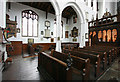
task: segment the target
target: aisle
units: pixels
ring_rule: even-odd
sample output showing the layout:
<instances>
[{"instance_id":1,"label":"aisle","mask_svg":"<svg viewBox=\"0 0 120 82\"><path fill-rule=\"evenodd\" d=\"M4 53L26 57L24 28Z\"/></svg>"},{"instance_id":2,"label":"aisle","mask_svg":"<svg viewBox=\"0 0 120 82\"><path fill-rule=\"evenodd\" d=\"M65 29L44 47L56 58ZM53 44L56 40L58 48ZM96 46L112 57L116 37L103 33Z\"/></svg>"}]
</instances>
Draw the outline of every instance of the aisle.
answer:
<instances>
[{"instance_id":1,"label":"aisle","mask_svg":"<svg viewBox=\"0 0 120 82\"><path fill-rule=\"evenodd\" d=\"M42 80L42 77L40 75L38 70L37 69L38 61L38 57L23 58L20 56L13 56L13 63L9 64L6 69L6 70L3 71L3 80Z\"/></svg>"},{"instance_id":2,"label":"aisle","mask_svg":"<svg viewBox=\"0 0 120 82\"><path fill-rule=\"evenodd\" d=\"M120 81L120 57L119 57L116 59L115 60L111 66L112 67L109 67L106 71L101 77L102 78L97 79L100 80L97 82L104 80L108 80L108 82L112 80L116 81Z\"/></svg>"}]
</instances>

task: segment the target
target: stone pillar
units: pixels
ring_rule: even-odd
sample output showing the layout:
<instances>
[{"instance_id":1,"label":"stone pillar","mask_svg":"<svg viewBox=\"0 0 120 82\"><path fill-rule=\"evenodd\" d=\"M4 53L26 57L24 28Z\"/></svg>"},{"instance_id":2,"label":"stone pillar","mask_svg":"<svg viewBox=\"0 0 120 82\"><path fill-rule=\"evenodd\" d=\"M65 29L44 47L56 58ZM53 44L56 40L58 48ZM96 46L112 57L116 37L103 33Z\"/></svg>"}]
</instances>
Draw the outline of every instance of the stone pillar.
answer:
<instances>
[{"instance_id":1,"label":"stone pillar","mask_svg":"<svg viewBox=\"0 0 120 82\"><path fill-rule=\"evenodd\" d=\"M88 6L91 7L91 1L93 0L88 0Z\"/></svg>"},{"instance_id":2,"label":"stone pillar","mask_svg":"<svg viewBox=\"0 0 120 82\"><path fill-rule=\"evenodd\" d=\"M97 11L97 1L95 0L93 2L93 10L94 10L96 14L94 15L94 19L96 19Z\"/></svg>"},{"instance_id":3,"label":"stone pillar","mask_svg":"<svg viewBox=\"0 0 120 82\"><path fill-rule=\"evenodd\" d=\"M0 13L1 11L0 16L0 27L5 28L6 26L6 0L0 0ZM0 50L3 52L5 52L5 58L4 58L6 61L7 57L6 48L6 44L0 44ZM0 70L0 82L2 82L2 70ZM0 69L1 69L1 68L0 67Z\"/></svg>"},{"instance_id":4,"label":"stone pillar","mask_svg":"<svg viewBox=\"0 0 120 82\"><path fill-rule=\"evenodd\" d=\"M2 28L6 28L6 0L0 0L0 10L1 8L0 13L1 11L0 16L0 25ZM6 45L7 44L2 44L1 47L3 48L0 48L2 51L5 51L5 61L7 58ZM4 41L4 38L3 39Z\"/></svg>"},{"instance_id":5,"label":"stone pillar","mask_svg":"<svg viewBox=\"0 0 120 82\"><path fill-rule=\"evenodd\" d=\"M79 30L79 47L82 48L85 46L85 23L81 23L81 26Z\"/></svg>"},{"instance_id":6,"label":"stone pillar","mask_svg":"<svg viewBox=\"0 0 120 82\"><path fill-rule=\"evenodd\" d=\"M57 36L56 37L56 51L61 52L61 37L60 37L62 32L61 31L61 14L57 15L56 16L56 21L57 27L56 32Z\"/></svg>"}]
</instances>

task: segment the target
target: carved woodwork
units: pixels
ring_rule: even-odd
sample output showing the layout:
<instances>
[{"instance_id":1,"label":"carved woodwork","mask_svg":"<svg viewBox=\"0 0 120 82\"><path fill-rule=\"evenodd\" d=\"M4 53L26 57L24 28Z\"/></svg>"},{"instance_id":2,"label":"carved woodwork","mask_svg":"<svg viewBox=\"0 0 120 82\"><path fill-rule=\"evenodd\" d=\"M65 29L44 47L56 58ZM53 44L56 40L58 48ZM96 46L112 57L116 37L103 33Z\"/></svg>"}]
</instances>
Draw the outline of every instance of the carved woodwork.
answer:
<instances>
[{"instance_id":1,"label":"carved woodwork","mask_svg":"<svg viewBox=\"0 0 120 82\"><path fill-rule=\"evenodd\" d=\"M17 29L16 27L17 23L16 21L12 21L8 18L10 18L8 14L6 14L6 27L4 31L6 39L7 38L9 38L13 36L16 37Z\"/></svg>"},{"instance_id":2,"label":"carved woodwork","mask_svg":"<svg viewBox=\"0 0 120 82\"><path fill-rule=\"evenodd\" d=\"M40 54L39 52L38 59L38 69L42 75L45 80L45 78L48 79L48 75L44 75L47 74L49 74L49 77L53 78L55 81L60 80L72 80L72 68L71 67L67 70L66 71L67 67L67 64L65 62L61 61L58 59L47 54L43 52L41 52ZM46 72L48 73L43 73L42 67L43 69L44 67L45 72Z\"/></svg>"},{"instance_id":3,"label":"carved woodwork","mask_svg":"<svg viewBox=\"0 0 120 82\"><path fill-rule=\"evenodd\" d=\"M107 13L103 15L107 15L105 16L107 17L103 16L103 18L93 21L91 21L88 23L89 31L89 42L92 42L90 43L88 44L90 45L99 45L114 46L119 46L120 42L120 32L119 34L120 29L119 26L120 28L120 23L119 19L120 15L119 14L111 16L111 15Z\"/></svg>"}]
</instances>

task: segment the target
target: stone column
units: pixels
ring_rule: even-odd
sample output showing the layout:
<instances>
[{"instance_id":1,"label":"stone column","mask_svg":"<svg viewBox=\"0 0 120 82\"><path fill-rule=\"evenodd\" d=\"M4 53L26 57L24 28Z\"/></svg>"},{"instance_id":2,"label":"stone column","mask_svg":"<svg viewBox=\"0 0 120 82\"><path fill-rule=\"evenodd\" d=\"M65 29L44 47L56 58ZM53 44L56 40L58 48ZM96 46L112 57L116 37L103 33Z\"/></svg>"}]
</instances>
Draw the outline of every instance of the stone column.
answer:
<instances>
[{"instance_id":1,"label":"stone column","mask_svg":"<svg viewBox=\"0 0 120 82\"><path fill-rule=\"evenodd\" d=\"M61 52L61 37L60 36L62 32L61 31L61 14L57 14L59 15L56 15L56 22L57 26L56 31L57 36L56 37L56 51Z\"/></svg>"},{"instance_id":2,"label":"stone column","mask_svg":"<svg viewBox=\"0 0 120 82\"><path fill-rule=\"evenodd\" d=\"M94 19L96 19L97 11L97 1L95 0L93 2L93 10L94 10L96 14L94 15Z\"/></svg>"},{"instance_id":3,"label":"stone column","mask_svg":"<svg viewBox=\"0 0 120 82\"><path fill-rule=\"evenodd\" d=\"M6 26L6 0L0 0L0 13L1 11L0 16L0 26L3 28L7 27ZM0 44L0 50L5 51L5 61L7 59L6 46L5 44ZM3 40L4 40L4 39L3 38Z\"/></svg>"},{"instance_id":4,"label":"stone column","mask_svg":"<svg viewBox=\"0 0 120 82\"><path fill-rule=\"evenodd\" d=\"M91 7L91 1L93 0L88 0L88 6Z\"/></svg>"},{"instance_id":5,"label":"stone column","mask_svg":"<svg viewBox=\"0 0 120 82\"><path fill-rule=\"evenodd\" d=\"M85 46L85 23L81 23L81 26L79 30L79 47L82 48Z\"/></svg>"},{"instance_id":6,"label":"stone column","mask_svg":"<svg viewBox=\"0 0 120 82\"><path fill-rule=\"evenodd\" d=\"M1 11L0 16L0 27L5 28L6 26L6 0L0 0L0 13ZM0 44L0 50L3 52L5 52L5 58L4 58L6 61L7 57L6 48L6 44ZM0 70L0 82L2 81L2 70ZM0 67L0 69L1 69L1 68Z\"/></svg>"}]
</instances>

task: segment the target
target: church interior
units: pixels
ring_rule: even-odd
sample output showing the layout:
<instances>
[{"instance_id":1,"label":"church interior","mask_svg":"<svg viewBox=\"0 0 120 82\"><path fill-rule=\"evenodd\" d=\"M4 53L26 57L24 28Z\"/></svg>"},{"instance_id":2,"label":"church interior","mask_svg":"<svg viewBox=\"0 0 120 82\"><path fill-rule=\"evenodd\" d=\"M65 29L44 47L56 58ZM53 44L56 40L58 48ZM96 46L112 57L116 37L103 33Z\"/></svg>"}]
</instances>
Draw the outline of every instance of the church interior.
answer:
<instances>
[{"instance_id":1,"label":"church interior","mask_svg":"<svg viewBox=\"0 0 120 82\"><path fill-rule=\"evenodd\" d=\"M120 39L120 0L61 0L20 0L22 1L16 0L0 0L0 59L0 82L11 81L27 81L27 80L32 82L37 81L56 81L60 80L69 81L82 81L84 82L89 81L93 81L97 82L102 81L119 82L120 80Z\"/></svg>"}]
</instances>

